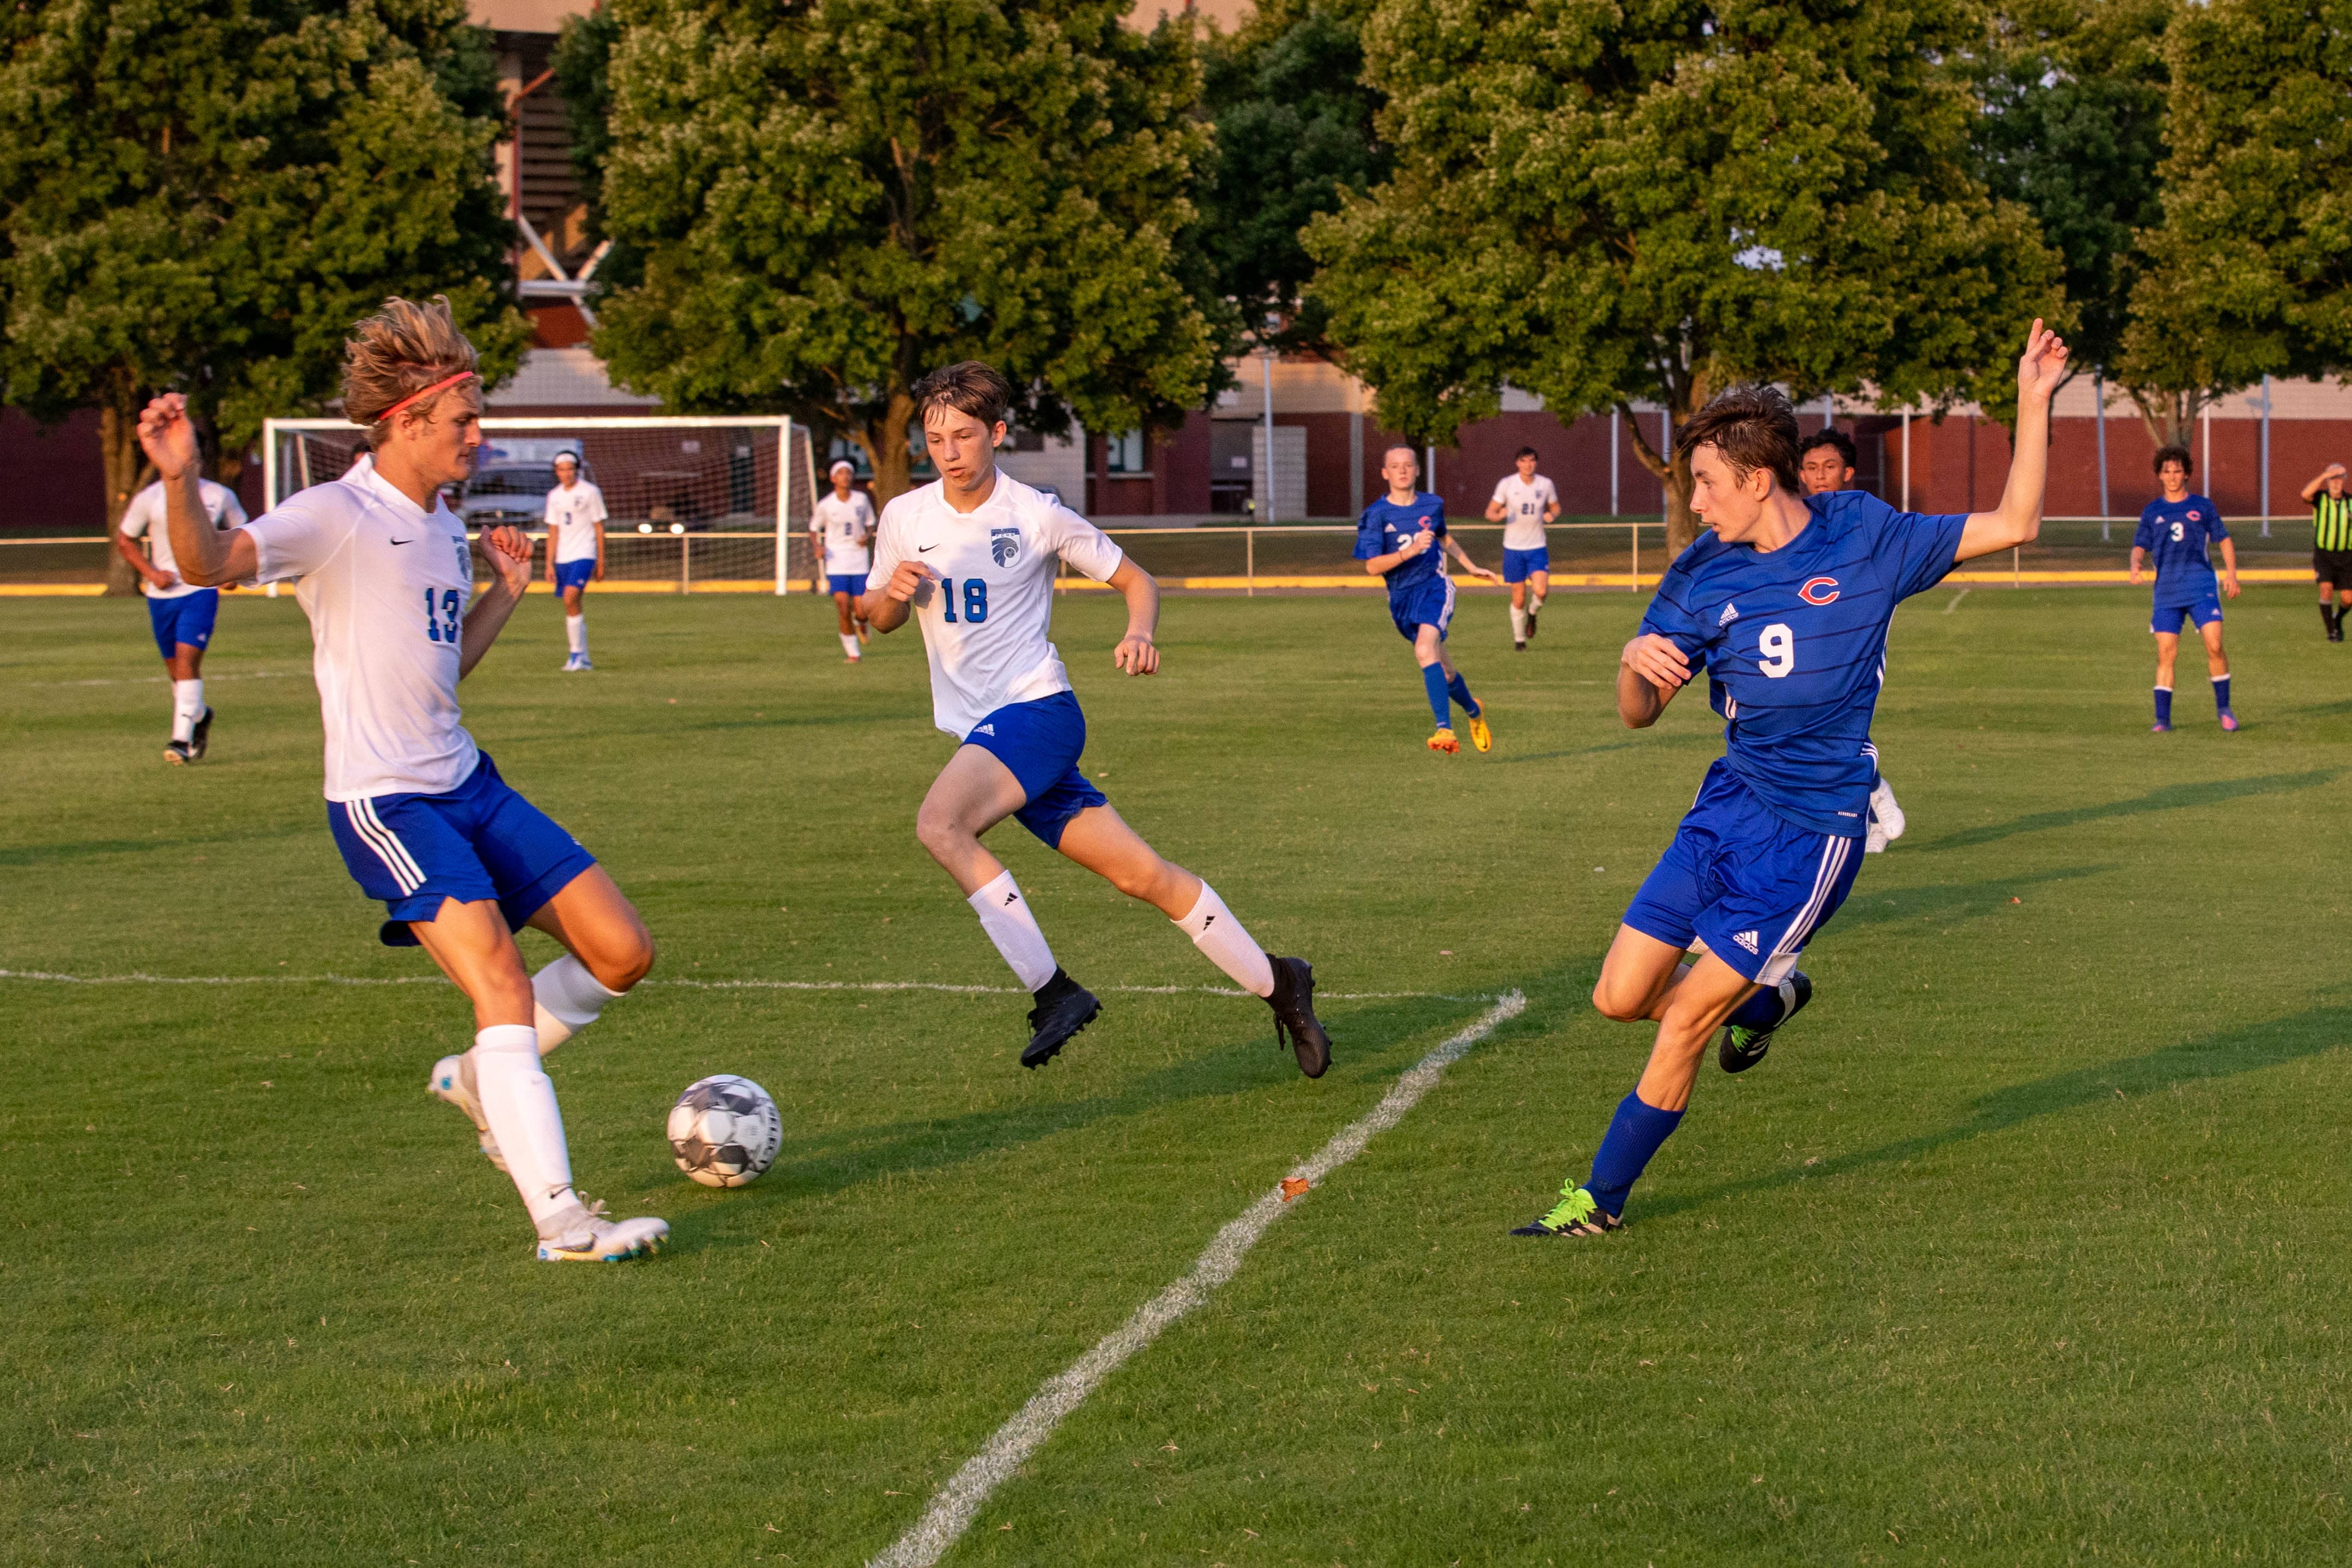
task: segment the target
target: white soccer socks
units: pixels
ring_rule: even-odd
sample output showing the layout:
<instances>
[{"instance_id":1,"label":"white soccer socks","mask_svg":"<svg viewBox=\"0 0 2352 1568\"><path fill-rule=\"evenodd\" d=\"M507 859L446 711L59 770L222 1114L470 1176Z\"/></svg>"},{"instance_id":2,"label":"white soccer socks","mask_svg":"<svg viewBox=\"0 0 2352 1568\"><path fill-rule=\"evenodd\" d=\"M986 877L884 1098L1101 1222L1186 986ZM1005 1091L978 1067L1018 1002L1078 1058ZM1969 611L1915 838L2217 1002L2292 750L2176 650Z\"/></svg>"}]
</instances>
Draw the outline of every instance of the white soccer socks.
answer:
<instances>
[{"instance_id":1,"label":"white soccer socks","mask_svg":"<svg viewBox=\"0 0 2352 1568\"><path fill-rule=\"evenodd\" d=\"M531 978L536 1001L535 1019L538 1051L543 1056L595 1020L606 1004L622 994L606 989L576 957L567 953L547 965Z\"/></svg>"},{"instance_id":2,"label":"white soccer socks","mask_svg":"<svg viewBox=\"0 0 2352 1568\"><path fill-rule=\"evenodd\" d=\"M845 632L838 635L846 658L850 662L857 662L861 659L860 643L856 634Z\"/></svg>"},{"instance_id":3,"label":"white soccer socks","mask_svg":"<svg viewBox=\"0 0 2352 1568\"><path fill-rule=\"evenodd\" d=\"M204 684L201 678L173 681L173 710L172 740L187 743L193 739L194 727L205 712Z\"/></svg>"},{"instance_id":4,"label":"white soccer socks","mask_svg":"<svg viewBox=\"0 0 2352 1568\"><path fill-rule=\"evenodd\" d=\"M1244 989L1262 998L1272 997L1276 984L1268 956L1232 914L1215 891L1203 881L1199 897L1191 912L1176 923L1210 960Z\"/></svg>"},{"instance_id":5,"label":"white soccer socks","mask_svg":"<svg viewBox=\"0 0 2352 1568\"><path fill-rule=\"evenodd\" d=\"M1531 617L1538 614L1546 601L1546 596L1534 593L1531 589L1528 601L1528 612Z\"/></svg>"},{"instance_id":6,"label":"white soccer socks","mask_svg":"<svg viewBox=\"0 0 2352 1568\"><path fill-rule=\"evenodd\" d=\"M969 896L969 900L985 932L1025 988L1034 993L1051 980L1058 967L1041 929L1008 870Z\"/></svg>"},{"instance_id":7,"label":"white soccer socks","mask_svg":"<svg viewBox=\"0 0 2352 1568\"><path fill-rule=\"evenodd\" d=\"M1527 637L1528 618L1527 610L1516 603L1508 609L1514 643L1525 643Z\"/></svg>"},{"instance_id":8,"label":"white soccer socks","mask_svg":"<svg viewBox=\"0 0 2352 1568\"><path fill-rule=\"evenodd\" d=\"M585 656L588 651L584 614L566 615L565 621L568 652L576 656Z\"/></svg>"},{"instance_id":9,"label":"white soccer socks","mask_svg":"<svg viewBox=\"0 0 2352 1568\"><path fill-rule=\"evenodd\" d=\"M572 1226L579 1203L572 1191L567 1145L552 1083L541 1068L537 1030L529 1025L500 1025L479 1030L473 1049L476 1085L482 1110L535 1227L546 1239L551 1223L561 1229Z\"/></svg>"}]
</instances>

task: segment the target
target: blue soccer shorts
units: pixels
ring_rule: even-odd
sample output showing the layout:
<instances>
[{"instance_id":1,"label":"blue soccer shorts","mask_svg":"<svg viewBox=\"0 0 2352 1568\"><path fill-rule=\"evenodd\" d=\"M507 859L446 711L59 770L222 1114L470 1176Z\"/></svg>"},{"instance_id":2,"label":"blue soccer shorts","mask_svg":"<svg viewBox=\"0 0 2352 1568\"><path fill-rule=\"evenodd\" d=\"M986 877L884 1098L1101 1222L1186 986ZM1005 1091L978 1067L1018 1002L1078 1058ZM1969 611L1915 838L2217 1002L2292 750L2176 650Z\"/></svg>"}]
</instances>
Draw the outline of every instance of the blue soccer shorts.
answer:
<instances>
[{"instance_id":1,"label":"blue soccer shorts","mask_svg":"<svg viewBox=\"0 0 2352 1568\"><path fill-rule=\"evenodd\" d=\"M596 563L593 558L558 562L553 569L554 582L558 592L572 589L585 590L592 580Z\"/></svg>"},{"instance_id":2,"label":"blue soccer shorts","mask_svg":"<svg viewBox=\"0 0 2352 1568\"><path fill-rule=\"evenodd\" d=\"M1424 624L1436 627L1441 643L1446 638L1456 603L1456 591L1452 580L1441 573L1404 589L1391 591L1390 605L1392 621L1400 633L1409 642L1417 641L1418 629Z\"/></svg>"},{"instance_id":3,"label":"blue soccer shorts","mask_svg":"<svg viewBox=\"0 0 2352 1568\"><path fill-rule=\"evenodd\" d=\"M208 588L168 599L151 597L146 600L154 642L166 662L173 657L178 643L205 649L215 626L220 596L218 590Z\"/></svg>"},{"instance_id":4,"label":"blue soccer shorts","mask_svg":"<svg viewBox=\"0 0 2352 1568\"><path fill-rule=\"evenodd\" d=\"M987 715L965 737L964 743L989 751L1013 773L1024 789L1026 803L1013 814L1023 826L1049 847L1056 847L1068 821L1085 809L1108 804L1106 796L1076 768L1086 740L1085 717L1073 694L1066 691L1041 699L1005 706Z\"/></svg>"},{"instance_id":5,"label":"blue soccer shorts","mask_svg":"<svg viewBox=\"0 0 2352 1568\"><path fill-rule=\"evenodd\" d=\"M2208 588L2188 604L2155 606L2150 625L2151 633L2178 635L2186 621L2200 628L2220 622L2224 619L2217 591Z\"/></svg>"},{"instance_id":6,"label":"blue soccer shorts","mask_svg":"<svg viewBox=\"0 0 2352 1568\"><path fill-rule=\"evenodd\" d=\"M866 591L868 573L860 571L827 575L828 592L834 594L847 594L855 598Z\"/></svg>"},{"instance_id":7,"label":"blue soccer shorts","mask_svg":"<svg viewBox=\"0 0 2352 1568\"><path fill-rule=\"evenodd\" d=\"M1703 947L1753 983L1776 986L1794 969L1800 952L1847 898L1862 856L1862 840L1822 833L1789 823L1767 809L1722 758L1716 760L1671 843L1623 915L1624 925L1672 946Z\"/></svg>"},{"instance_id":8,"label":"blue soccer shorts","mask_svg":"<svg viewBox=\"0 0 2352 1568\"><path fill-rule=\"evenodd\" d=\"M1549 570L1548 547L1541 547L1534 549L1519 550L1506 549L1503 552L1503 579L1507 585L1527 580L1533 573L1541 572L1548 574Z\"/></svg>"},{"instance_id":9,"label":"blue soccer shorts","mask_svg":"<svg viewBox=\"0 0 2352 1568\"><path fill-rule=\"evenodd\" d=\"M571 834L504 782L486 752L466 782L448 793L394 793L358 800L328 802L330 826L351 874L369 896L384 902L388 917L378 936L386 946L416 946L407 923L436 919L446 898L466 903L495 898L511 929L518 929L576 876L596 862Z\"/></svg>"}]
</instances>

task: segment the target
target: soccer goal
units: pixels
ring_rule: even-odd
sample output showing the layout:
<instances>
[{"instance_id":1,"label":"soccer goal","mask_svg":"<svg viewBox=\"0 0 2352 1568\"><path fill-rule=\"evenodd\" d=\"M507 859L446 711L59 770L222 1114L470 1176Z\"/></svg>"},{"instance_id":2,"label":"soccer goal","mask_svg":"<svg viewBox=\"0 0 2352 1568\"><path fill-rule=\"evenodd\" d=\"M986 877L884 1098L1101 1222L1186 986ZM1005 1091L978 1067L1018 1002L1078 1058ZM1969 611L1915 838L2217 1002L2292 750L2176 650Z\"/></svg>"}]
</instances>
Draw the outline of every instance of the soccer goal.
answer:
<instances>
[{"instance_id":1,"label":"soccer goal","mask_svg":"<svg viewBox=\"0 0 2352 1568\"><path fill-rule=\"evenodd\" d=\"M446 496L471 532L500 526L522 527L537 538L544 569L544 497L555 483L554 458L562 452L574 455L606 502L604 587L655 591L787 591L794 580L810 580L806 533L817 492L809 433L787 416L685 416L486 417L474 475ZM263 450L267 505L341 476L365 449L362 428L335 418L282 418L265 421Z\"/></svg>"}]
</instances>

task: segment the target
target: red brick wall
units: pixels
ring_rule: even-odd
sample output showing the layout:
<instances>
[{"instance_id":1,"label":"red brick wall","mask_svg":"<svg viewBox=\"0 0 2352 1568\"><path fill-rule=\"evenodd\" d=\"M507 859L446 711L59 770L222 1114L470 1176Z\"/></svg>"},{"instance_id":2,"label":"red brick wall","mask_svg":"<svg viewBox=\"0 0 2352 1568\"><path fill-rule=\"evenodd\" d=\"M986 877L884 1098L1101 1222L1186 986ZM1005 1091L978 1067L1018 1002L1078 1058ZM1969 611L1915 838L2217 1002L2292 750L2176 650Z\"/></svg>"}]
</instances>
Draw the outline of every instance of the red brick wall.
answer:
<instances>
[{"instance_id":1,"label":"red brick wall","mask_svg":"<svg viewBox=\"0 0 2352 1568\"><path fill-rule=\"evenodd\" d=\"M78 411L58 425L43 427L15 409L0 409L0 470L8 476L5 505L0 503L0 528L32 536L100 532L105 526L105 501L97 413L93 410Z\"/></svg>"}]
</instances>

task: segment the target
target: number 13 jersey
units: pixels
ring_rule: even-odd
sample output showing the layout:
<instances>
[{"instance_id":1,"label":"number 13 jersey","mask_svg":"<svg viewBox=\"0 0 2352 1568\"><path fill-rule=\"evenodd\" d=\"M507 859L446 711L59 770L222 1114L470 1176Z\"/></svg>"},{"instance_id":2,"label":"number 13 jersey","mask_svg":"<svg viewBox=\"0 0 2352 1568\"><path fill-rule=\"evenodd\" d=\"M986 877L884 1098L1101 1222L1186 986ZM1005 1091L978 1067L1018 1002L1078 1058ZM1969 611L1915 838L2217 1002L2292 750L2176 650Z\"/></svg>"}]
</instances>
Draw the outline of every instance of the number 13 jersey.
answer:
<instances>
[{"instance_id":1,"label":"number 13 jersey","mask_svg":"<svg viewBox=\"0 0 2352 1568\"><path fill-rule=\"evenodd\" d=\"M432 511L424 511L362 461L341 479L305 489L244 528L257 545L261 583L299 577L296 596L310 621L325 737L325 797L342 802L396 793L444 793L458 788L473 773L479 753L462 724L457 695L463 622L473 587L471 554L464 527L437 495Z\"/></svg>"},{"instance_id":2,"label":"number 13 jersey","mask_svg":"<svg viewBox=\"0 0 2352 1568\"><path fill-rule=\"evenodd\" d=\"M1874 767L1869 738L1891 617L1897 601L1932 587L1953 569L1966 516L1900 513L1864 492L1842 492L1807 497L1811 520L1789 544L1769 553L1725 542L1707 530L1668 569L1640 630L1669 638L1708 676L1710 706L1726 719L1727 764L1776 815L1805 830L1846 837L1863 836Z\"/></svg>"},{"instance_id":3,"label":"number 13 jersey","mask_svg":"<svg viewBox=\"0 0 2352 1568\"><path fill-rule=\"evenodd\" d=\"M1071 690L1066 672L1048 636L1056 558L1097 581L1108 580L1124 560L1123 552L1101 530L1053 498L998 471L990 497L971 513L958 513L945 502L940 481L898 497L884 508L877 536L868 591L881 591L902 560L916 560L936 576L912 601L930 667L935 724L960 740L997 708Z\"/></svg>"}]
</instances>

